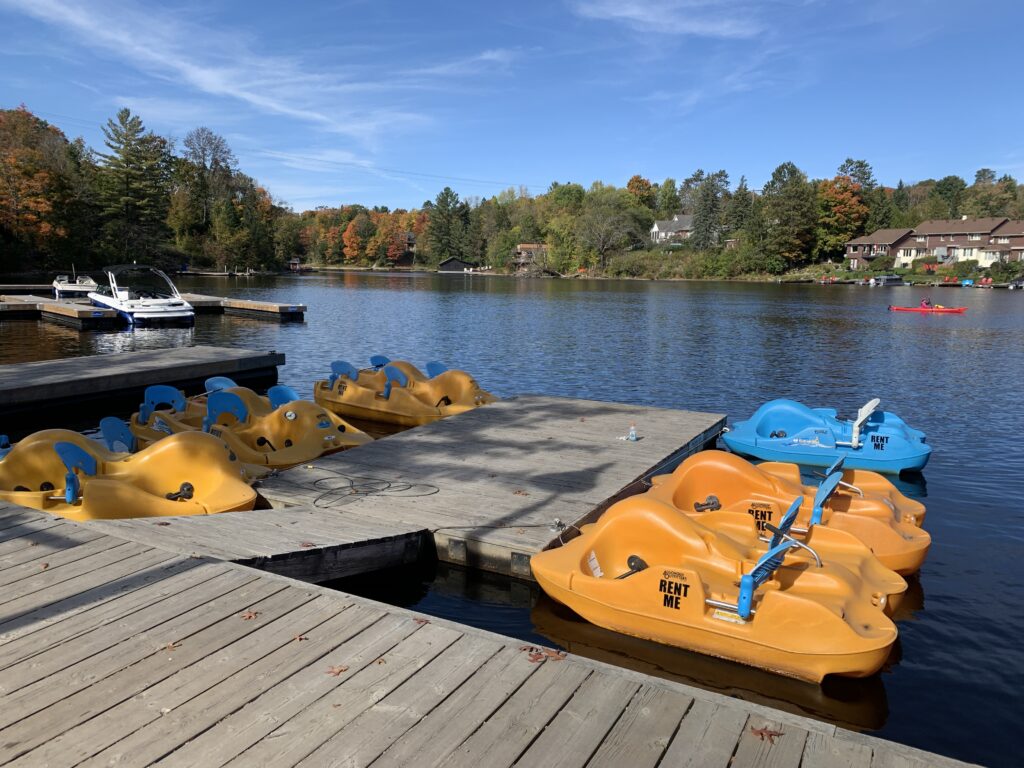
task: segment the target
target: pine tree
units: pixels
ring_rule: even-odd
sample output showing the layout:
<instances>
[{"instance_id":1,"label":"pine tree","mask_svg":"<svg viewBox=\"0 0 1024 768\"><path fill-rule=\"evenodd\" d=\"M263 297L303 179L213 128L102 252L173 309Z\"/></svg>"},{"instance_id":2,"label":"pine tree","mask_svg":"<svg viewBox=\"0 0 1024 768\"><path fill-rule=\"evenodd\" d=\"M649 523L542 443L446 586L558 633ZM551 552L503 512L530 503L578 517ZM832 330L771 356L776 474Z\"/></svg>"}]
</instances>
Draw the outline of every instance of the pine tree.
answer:
<instances>
[{"instance_id":1,"label":"pine tree","mask_svg":"<svg viewBox=\"0 0 1024 768\"><path fill-rule=\"evenodd\" d=\"M806 175L789 161L777 167L763 191L765 236L764 250L767 257L781 260L789 266L796 266L805 261L812 252L814 247L817 216L816 193L814 186L808 182Z\"/></svg>"},{"instance_id":2,"label":"pine tree","mask_svg":"<svg viewBox=\"0 0 1024 768\"><path fill-rule=\"evenodd\" d=\"M676 181L672 178L666 178L658 187L656 198L658 217L662 219L669 219L680 210L681 203Z\"/></svg>"},{"instance_id":3,"label":"pine tree","mask_svg":"<svg viewBox=\"0 0 1024 768\"><path fill-rule=\"evenodd\" d=\"M693 230L689 240L695 248L705 250L717 246L723 223L724 197L728 190L728 174L723 169L716 173L706 175L697 186L694 197Z\"/></svg>"},{"instance_id":4,"label":"pine tree","mask_svg":"<svg viewBox=\"0 0 1024 768\"><path fill-rule=\"evenodd\" d=\"M116 120L109 119L103 129L105 144L111 153L98 155L102 160L99 180L101 212L107 249L126 262L151 256L165 233L170 163L169 147L165 139L145 130L141 119L124 107L118 112Z\"/></svg>"},{"instance_id":5,"label":"pine tree","mask_svg":"<svg viewBox=\"0 0 1024 768\"><path fill-rule=\"evenodd\" d=\"M426 235L430 253L435 263L439 263L444 260L453 257L459 257L466 251L464 246L468 211L461 203L457 194L449 187L445 187L437 196L430 211L430 220Z\"/></svg>"},{"instance_id":6,"label":"pine tree","mask_svg":"<svg viewBox=\"0 0 1024 768\"><path fill-rule=\"evenodd\" d=\"M753 211L753 196L748 187L745 176L741 176L740 181L729 202L726 209L726 232L736 233L745 229L750 221Z\"/></svg>"}]
</instances>

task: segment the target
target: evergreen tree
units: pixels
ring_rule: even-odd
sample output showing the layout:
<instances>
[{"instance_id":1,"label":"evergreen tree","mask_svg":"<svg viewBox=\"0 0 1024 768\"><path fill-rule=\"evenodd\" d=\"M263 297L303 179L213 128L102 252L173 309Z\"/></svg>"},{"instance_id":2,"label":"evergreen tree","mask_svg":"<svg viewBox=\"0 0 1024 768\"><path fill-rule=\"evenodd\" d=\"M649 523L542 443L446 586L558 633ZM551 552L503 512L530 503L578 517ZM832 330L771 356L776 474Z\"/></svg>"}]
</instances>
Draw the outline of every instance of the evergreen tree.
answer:
<instances>
[{"instance_id":1,"label":"evergreen tree","mask_svg":"<svg viewBox=\"0 0 1024 768\"><path fill-rule=\"evenodd\" d=\"M465 240L468 211L460 201L459 196L449 187L445 187L437 196L430 211L430 220L426 235L430 254L435 264L451 257L461 257L465 251Z\"/></svg>"},{"instance_id":2,"label":"evergreen tree","mask_svg":"<svg viewBox=\"0 0 1024 768\"><path fill-rule=\"evenodd\" d=\"M856 160L852 158L847 158L839 167L837 173L840 176L848 176L857 184L865 195L875 189L877 185L871 165L865 160Z\"/></svg>"},{"instance_id":3,"label":"evergreen tree","mask_svg":"<svg viewBox=\"0 0 1024 768\"><path fill-rule=\"evenodd\" d=\"M706 175L698 185L694 198L693 230L689 240L695 248L703 250L717 247L723 224L724 198L728 191L728 175L726 171L721 170L715 173Z\"/></svg>"},{"instance_id":4,"label":"evergreen tree","mask_svg":"<svg viewBox=\"0 0 1024 768\"><path fill-rule=\"evenodd\" d=\"M753 194L748 188L745 176L741 176L740 181L726 208L726 232L737 233L745 229L750 221L753 211Z\"/></svg>"},{"instance_id":5,"label":"evergreen tree","mask_svg":"<svg viewBox=\"0 0 1024 768\"><path fill-rule=\"evenodd\" d=\"M966 188L966 182L958 176L950 175L938 181L933 190L933 195L944 204L944 218L957 218L960 214L960 210Z\"/></svg>"},{"instance_id":6,"label":"evergreen tree","mask_svg":"<svg viewBox=\"0 0 1024 768\"><path fill-rule=\"evenodd\" d=\"M102 162L99 177L101 214L104 220L105 243L108 250L125 262L151 257L166 234L165 226L168 204L170 153L167 141L151 132L146 132L141 119L123 107L115 119L109 119L103 131L109 154L99 154Z\"/></svg>"},{"instance_id":7,"label":"evergreen tree","mask_svg":"<svg viewBox=\"0 0 1024 768\"><path fill-rule=\"evenodd\" d=\"M764 250L766 257L779 260L789 266L797 266L804 262L813 251L817 217L815 188L807 179L806 175L789 161L777 167L763 190L765 235Z\"/></svg>"},{"instance_id":8,"label":"evergreen tree","mask_svg":"<svg viewBox=\"0 0 1024 768\"><path fill-rule=\"evenodd\" d=\"M886 189L881 186L867 192L863 197L869 211L864 230L868 233L874 232L880 229L893 227L895 212L891 197Z\"/></svg>"}]
</instances>

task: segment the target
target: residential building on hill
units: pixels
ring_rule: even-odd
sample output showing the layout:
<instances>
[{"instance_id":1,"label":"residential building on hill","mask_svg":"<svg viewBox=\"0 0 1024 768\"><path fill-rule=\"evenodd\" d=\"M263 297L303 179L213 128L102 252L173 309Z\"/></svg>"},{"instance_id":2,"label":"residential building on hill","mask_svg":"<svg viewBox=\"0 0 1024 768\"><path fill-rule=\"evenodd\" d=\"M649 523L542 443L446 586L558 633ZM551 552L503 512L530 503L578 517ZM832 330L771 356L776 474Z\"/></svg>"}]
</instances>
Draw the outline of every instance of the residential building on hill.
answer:
<instances>
[{"instance_id":1,"label":"residential building on hill","mask_svg":"<svg viewBox=\"0 0 1024 768\"><path fill-rule=\"evenodd\" d=\"M693 216L686 214L677 214L668 220L656 220L650 230L650 239L654 244L675 240L687 239L693 232Z\"/></svg>"},{"instance_id":2,"label":"residential building on hill","mask_svg":"<svg viewBox=\"0 0 1024 768\"><path fill-rule=\"evenodd\" d=\"M1024 220L1008 220L994 229L990 235L988 243L981 248L979 262L979 266L986 267L998 262L1015 262L1024 261Z\"/></svg>"},{"instance_id":3,"label":"residential building on hill","mask_svg":"<svg viewBox=\"0 0 1024 768\"><path fill-rule=\"evenodd\" d=\"M881 229L869 235L865 235L850 241L846 245L846 255L851 269L856 270L865 269L875 259L879 257L885 257L893 253L895 248L911 234L914 230L907 228Z\"/></svg>"},{"instance_id":4,"label":"residential building on hill","mask_svg":"<svg viewBox=\"0 0 1024 768\"><path fill-rule=\"evenodd\" d=\"M964 217L960 219L934 220L926 221L914 228L913 232L898 244L895 265L903 268L910 267L916 259L933 257L941 264L976 260L981 264L983 247L988 246L996 229L1008 222L1007 217L971 218Z\"/></svg>"}]
</instances>

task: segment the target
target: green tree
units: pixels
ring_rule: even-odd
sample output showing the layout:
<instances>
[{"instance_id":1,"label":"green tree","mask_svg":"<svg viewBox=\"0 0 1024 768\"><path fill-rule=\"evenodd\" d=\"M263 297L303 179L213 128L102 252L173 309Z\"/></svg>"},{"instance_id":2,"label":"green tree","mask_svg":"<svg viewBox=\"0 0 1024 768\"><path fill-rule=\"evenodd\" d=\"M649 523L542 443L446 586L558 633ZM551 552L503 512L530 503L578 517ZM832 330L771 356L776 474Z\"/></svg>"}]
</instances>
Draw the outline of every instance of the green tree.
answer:
<instances>
[{"instance_id":1,"label":"green tree","mask_svg":"<svg viewBox=\"0 0 1024 768\"><path fill-rule=\"evenodd\" d=\"M763 249L766 257L779 260L789 266L797 266L806 261L814 249L816 217L816 189L807 179L806 175L789 161L776 168L763 190L765 235Z\"/></svg>"},{"instance_id":2,"label":"green tree","mask_svg":"<svg viewBox=\"0 0 1024 768\"><path fill-rule=\"evenodd\" d=\"M738 186L731 197L726 207L725 221L726 219L725 231L731 233L737 233L745 229L750 221L753 213L753 193L749 190L745 176L741 176Z\"/></svg>"},{"instance_id":3,"label":"green tree","mask_svg":"<svg viewBox=\"0 0 1024 768\"><path fill-rule=\"evenodd\" d=\"M676 182L673 178L669 177L664 180L658 187L656 198L656 207L658 218L663 219L669 219L675 214L679 212L681 204L679 193Z\"/></svg>"},{"instance_id":4,"label":"green tree","mask_svg":"<svg viewBox=\"0 0 1024 768\"><path fill-rule=\"evenodd\" d=\"M655 192L649 180L637 174L631 177L627 183L626 189L635 199L637 203L654 211L656 204Z\"/></svg>"},{"instance_id":5,"label":"green tree","mask_svg":"<svg viewBox=\"0 0 1024 768\"><path fill-rule=\"evenodd\" d=\"M951 175L943 178L936 183L932 194L945 205L943 218L958 218L967 186L965 181L958 176Z\"/></svg>"},{"instance_id":6,"label":"green tree","mask_svg":"<svg viewBox=\"0 0 1024 768\"><path fill-rule=\"evenodd\" d=\"M125 107L102 128L109 153L100 154L99 196L104 226L105 245L110 252L125 262L154 255L160 242L165 239L171 157L169 145L165 139L145 130L142 120Z\"/></svg>"},{"instance_id":7,"label":"green tree","mask_svg":"<svg viewBox=\"0 0 1024 768\"><path fill-rule=\"evenodd\" d=\"M694 197L693 229L689 241L696 249L706 250L717 246L724 223L724 200L728 192L728 176L727 171L721 170L717 172L705 175L697 186Z\"/></svg>"},{"instance_id":8,"label":"green tree","mask_svg":"<svg viewBox=\"0 0 1024 768\"><path fill-rule=\"evenodd\" d=\"M468 214L468 208L461 203L459 197L451 188L446 186L437 196L430 211L430 219L426 235L430 256L435 264L451 257L461 257L465 250L465 242Z\"/></svg>"},{"instance_id":9,"label":"green tree","mask_svg":"<svg viewBox=\"0 0 1024 768\"><path fill-rule=\"evenodd\" d=\"M877 184L873 174L873 170L870 164L865 160L857 160L852 158L848 158L838 167L837 176L848 176L854 183L858 185L863 194L869 193L876 188Z\"/></svg>"}]
</instances>

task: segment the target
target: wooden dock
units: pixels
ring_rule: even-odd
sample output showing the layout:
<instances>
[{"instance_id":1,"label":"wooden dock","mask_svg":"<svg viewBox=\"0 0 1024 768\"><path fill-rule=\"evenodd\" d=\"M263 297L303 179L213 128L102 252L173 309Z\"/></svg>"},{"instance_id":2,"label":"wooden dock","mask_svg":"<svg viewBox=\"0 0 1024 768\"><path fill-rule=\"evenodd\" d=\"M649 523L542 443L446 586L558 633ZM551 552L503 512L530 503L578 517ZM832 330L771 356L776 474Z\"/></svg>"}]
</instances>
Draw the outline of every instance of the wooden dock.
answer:
<instances>
[{"instance_id":1,"label":"wooden dock","mask_svg":"<svg viewBox=\"0 0 1024 768\"><path fill-rule=\"evenodd\" d=\"M264 386L277 382L277 366L284 364L285 354L209 346L194 346L162 350L151 350L4 365L0 370L0 416L7 431L13 421L37 429L47 426L64 426L62 421L70 412L81 411L82 402L108 406L116 413L127 415L141 400L146 387L153 384L171 384L193 394L203 391L203 382L211 376L224 375L254 386Z\"/></svg>"},{"instance_id":2,"label":"wooden dock","mask_svg":"<svg viewBox=\"0 0 1024 768\"><path fill-rule=\"evenodd\" d=\"M229 298L187 293L181 296L193 306L197 314L222 314L283 322L303 322L307 307L302 304L288 304Z\"/></svg>"},{"instance_id":3,"label":"wooden dock","mask_svg":"<svg viewBox=\"0 0 1024 768\"><path fill-rule=\"evenodd\" d=\"M0 314L0 318L37 318L82 330L99 330L114 329L123 325L123 321L115 311L92 306L88 304L66 300L59 300L36 295L0 295L0 306L9 307L13 314Z\"/></svg>"},{"instance_id":4,"label":"wooden dock","mask_svg":"<svg viewBox=\"0 0 1024 768\"><path fill-rule=\"evenodd\" d=\"M257 484L261 494L288 517L265 513L173 518L170 525L155 527L152 521L128 520L92 524L116 535L161 547L167 538L175 551L256 564L255 558L289 575L315 582L328 579L317 572L321 556L331 563L362 534L380 542L397 536L381 563L411 552L411 537L425 538L441 560L532 580L529 558L549 545L562 527L591 518L621 493L635 493L655 467L670 467L714 440L726 422L722 415L551 397L527 396L508 400L398 434L279 473ZM620 439L634 422L641 439L634 443ZM305 541L306 552L296 545Z\"/></svg>"},{"instance_id":5,"label":"wooden dock","mask_svg":"<svg viewBox=\"0 0 1024 768\"><path fill-rule=\"evenodd\" d=\"M963 766L960 762L691 687L527 645L516 640L229 563L193 557L125 540L39 512L0 505L0 763L13 765L240 766L272 765L417 766L671 766L888 767Z\"/></svg>"}]
</instances>

